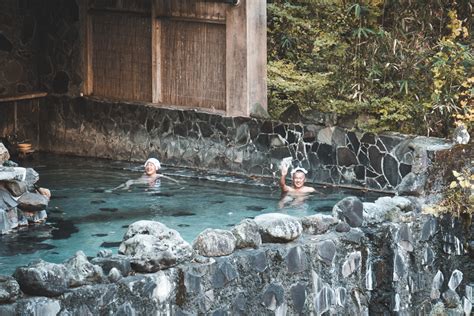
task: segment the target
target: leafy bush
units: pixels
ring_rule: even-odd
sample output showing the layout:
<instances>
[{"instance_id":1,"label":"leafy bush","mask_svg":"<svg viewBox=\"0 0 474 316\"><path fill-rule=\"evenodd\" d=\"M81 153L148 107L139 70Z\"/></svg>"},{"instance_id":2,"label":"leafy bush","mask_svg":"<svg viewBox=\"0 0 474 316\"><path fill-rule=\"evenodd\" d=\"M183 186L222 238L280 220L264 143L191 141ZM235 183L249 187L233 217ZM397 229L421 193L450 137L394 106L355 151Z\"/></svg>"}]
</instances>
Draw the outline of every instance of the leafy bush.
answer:
<instances>
[{"instance_id":1,"label":"leafy bush","mask_svg":"<svg viewBox=\"0 0 474 316\"><path fill-rule=\"evenodd\" d=\"M431 1L426 0L408 1L366 0L362 1L324 0L268 0L269 113L276 118L290 105L298 105L301 111L309 109L346 115L359 114L358 127L377 132L387 130L441 136L447 136L454 124L463 124L472 129L473 121L474 89L472 43L470 34L472 7L465 1L454 2L449 0Z\"/></svg>"}]
</instances>

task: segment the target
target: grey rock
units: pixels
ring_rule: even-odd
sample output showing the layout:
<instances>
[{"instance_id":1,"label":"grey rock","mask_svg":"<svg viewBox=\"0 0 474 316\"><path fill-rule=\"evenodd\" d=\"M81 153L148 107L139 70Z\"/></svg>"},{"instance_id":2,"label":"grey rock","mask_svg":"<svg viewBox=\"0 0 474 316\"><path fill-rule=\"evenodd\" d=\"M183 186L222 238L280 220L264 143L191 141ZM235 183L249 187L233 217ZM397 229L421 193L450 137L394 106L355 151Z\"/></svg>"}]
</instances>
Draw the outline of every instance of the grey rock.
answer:
<instances>
[{"instance_id":1,"label":"grey rock","mask_svg":"<svg viewBox=\"0 0 474 316\"><path fill-rule=\"evenodd\" d=\"M446 307L451 308L456 308L460 306L461 306L461 300L459 296L454 290L449 289L445 291L442 296Z\"/></svg>"},{"instance_id":2,"label":"grey rock","mask_svg":"<svg viewBox=\"0 0 474 316\"><path fill-rule=\"evenodd\" d=\"M13 275L18 282L22 291L28 294L40 296L46 296L51 297L58 296L66 292L69 286L68 273L67 269L64 265L51 263L40 260L37 262L32 263L25 267L21 267L17 268Z\"/></svg>"},{"instance_id":3,"label":"grey rock","mask_svg":"<svg viewBox=\"0 0 474 316\"><path fill-rule=\"evenodd\" d=\"M75 256L66 261L64 264L68 271L69 283L69 287L75 287L87 284L104 282L105 278L102 268L100 266L90 263L85 255L82 251L77 251Z\"/></svg>"},{"instance_id":4,"label":"grey rock","mask_svg":"<svg viewBox=\"0 0 474 316\"><path fill-rule=\"evenodd\" d=\"M26 174L26 170L25 168L17 167L6 167L0 166L0 181L4 181L15 180L24 181L25 179Z\"/></svg>"},{"instance_id":5,"label":"grey rock","mask_svg":"<svg viewBox=\"0 0 474 316\"><path fill-rule=\"evenodd\" d=\"M454 291L457 289L457 288L461 283L463 279L463 273L457 269L452 272L449 282L448 283L449 290L450 289Z\"/></svg>"},{"instance_id":6,"label":"grey rock","mask_svg":"<svg viewBox=\"0 0 474 316\"><path fill-rule=\"evenodd\" d=\"M299 237L302 233L303 229L300 221L296 218L285 214L275 213L268 213L255 217L255 221L259 227L263 242L288 242L294 240Z\"/></svg>"},{"instance_id":7,"label":"grey rock","mask_svg":"<svg viewBox=\"0 0 474 316\"><path fill-rule=\"evenodd\" d=\"M16 180L8 180L10 181L5 181L0 184L1 185L10 192L11 195L15 197L19 197L27 191L27 187L25 182Z\"/></svg>"},{"instance_id":8,"label":"grey rock","mask_svg":"<svg viewBox=\"0 0 474 316\"><path fill-rule=\"evenodd\" d=\"M130 257L125 256L121 255L113 255L105 257L96 257L90 260L92 264L100 266L102 269L104 274L109 274L111 269L115 268L120 272L122 276L127 276L131 274L132 270Z\"/></svg>"},{"instance_id":9,"label":"grey rock","mask_svg":"<svg viewBox=\"0 0 474 316\"><path fill-rule=\"evenodd\" d=\"M200 294L202 291L202 284L201 286L202 280L201 282L202 277L201 275L197 275L192 272L194 271L188 271L184 272L184 284L187 293L196 294Z\"/></svg>"},{"instance_id":10,"label":"grey rock","mask_svg":"<svg viewBox=\"0 0 474 316\"><path fill-rule=\"evenodd\" d=\"M4 145L4 144L0 142L0 164L1 166L4 162L9 160L10 158L9 152L8 151Z\"/></svg>"},{"instance_id":11,"label":"grey rock","mask_svg":"<svg viewBox=\"0 0 474 316\"><path fill-rule=\"evenodd\" d=\"M15 208L8 210L9 211L0 208L0 234L6 234L10 232L15 228L18 227L19 222L18 220L17 209Z\"/></svg>"},{"instance_id":12,"label":"grey rock","mask_svg":"<svg viewBox=\"0 0 474 316\"><path fill-rule=\"evenodd\" d=\"M377 224L386 221L391 221L398 222L403 212L411 211L413 208L412 202L408 199L403 197L381 197L373 203L369 203L365 202L363 204L364 213L364 217L368 224Z\"/></svg>"},{"instance_id":13,"label":"grey rock","mask_svg":"<svg viewBox=\"0 0 474 316\"><path fill-rule=\"evenodd\" d=\"M432 249L428 246L424 251L423 255L423 259L422 263L425 265L430 266L434 263L435 257L435 255Z\"/></svg>"},{"instance_id":14,"label":"grey rock","mask_svg":"<svg viewBox=\"0 0 474 316\"><path fill-rule=\"evenodd\" d=\"M331 265L333 262L336 252L336 246L334 242L330 240L324 240L326 241L322 241L317 244L317 254L319 259L323 261L326 265Z\"/></svg>"},{"instance_id":15,"label":"grey rock","mask_svg":"<svg viewBox=\"0 0 474 316\"><path fill-rule=\"evenodd\" d=\"M437 221L435 217L430 216L424 223L423 225L422 232L420 240L423 241L427 241L436 234L438 228Z\"/></svg>"},{"instance_id":16,"label":"grey rock","mask_svg":"<svg viewBox=\"0 0 474 316\"><path fill-rule=\"evenodd\" d=\"M34 184L38 182L39 180L39 175L34 169L30 168L26 168L25 175L25 181L29 190L32 191L34 190Z\"/></svg>"},{"instance_id":17,"label":"grey rock","mask_svg":"<svg viewBox=\"0 0 474 316\"><path fill-rule=\"evenodd\" d=\"M262 303L268 310L274 311L284 303L284 289L280 284L272 283L268 285L263 294L263 298Z\"/></svg>"},{"instance_id":18,"label":"grey rock","mask_svg":"<svg viewBox=\"0 0 474 316\"><path fill-rule=\"evenodd\" d=\"M344 306L346 302L347 292L346 288L342 287L338 287L335 291L335 304L342 307Z\"/></svg>"},{"instance_id":19,"label":"grey rock","mask_svg":"<svg viewBox=\"0 0 474 316\"><path fill-rule=\"evenodd\" d=\"M250 265L252 269L258 272L262 272L266 270L268 266L267 258L266 255L265 251L258 251L257 253L253 252L249 255L249 259Z\"/></svg>"},{"instance_id":20,"label":"grey rock","mask_svg":"<svg viewBox=\"0 0 474 316\"><path fill-rule=\"evenodd\" d=\"M233 234L229 231L218 229L206 229L197 236L193 243L193 248L201 255L211 257L225 256L233 253L236 247L236 239Z\"/></svg>"},{"instance_id":21,"label":"grey rock","mask_svg":"<svg viewBox=\"0 0 474 316\"><path fill-rule=\"evenodd\" d=\"M110 257L111 257L113 253L112 250L108 249L102 249L97 253L97 257L105 258Z\"/></svg>"},{"instance_id":22,"label":"grey rock","mask_svg":"<svg viewBox=\"0 0 474 316\"><path fill-rule=\"evenodd\" d=\"M337 219L330 215L317 214L315 215L307 216L302 218L302 224L304 232L310 234L316 235L318 234L322 234L328 231L331 227L335 225L339 222Z\"/></svg>"},{"instance_id":23,"label":"grey rock","mask_svg":"<svg viewBox=\"0 0 474 316\"><path fill-rule=\"evenodd\" d=\"M455 144L468 144L470 139L470 136L468 131L465 125L463 124L461 125L456 127L453 133L452 139ZM0 151L1 153L1 148Z\"/></svg>"},{"instance_id":24,"label":"grey rock","mask_svg":"<svg viewBox=\"0 0 474 316\"><path fill-rule=\"evenodd\" d=\"M40 194L36 193L27 192L21 196L18 200L18 208L19 208L24 211L35 212L37 212L43 210L48 206L49 200L44 196Z\"/></svg>"},{"instance_id":25,"label":"grey rock","mask_svg":"<svg viewBox=\"0 0 474 316\"><path fill-rule=\"evenodd\" d=\"M350 231L341 236L341 240L349 242L355 244L361 244L362 240L364 236L364 232L362 231L358 228L351 228Z\"/></svg>"},{"instance_id":26,"label":"grey rock","mask_svg":"<svg viewBox=\"0 0 474 316\"><path fill-rule=\"evenodd\" d=\"M398 244L404 249L409 252L412 252L414 249L414 243L410 227L407 224L403 223L400 227L399 231L398 232Z\"/></svg>"},{"instance_id":27,"label":"grey rock","mask_svg":"<svg viewBox=\"0 0 474 316\"><path fill-rule=\"evenodd\" d=\"M16 299L20 296L21 292L20 291L20 287L18 283L13 277L9 276L0 275L0 304L9 303L16 301Z\"/></svg>"},{"instance_id":28,"label":"grey rock","mask_svg":"<svg viewBox=\"0 0 474 316\"><path fill-rule=\"evenodd\" d=\"M249 248L257 248L261 246L262 242L261 235L260 235L258 226L253 220L245 219L242 221L231 230L236 239L236 249Z\"/></svg>"},{"instance_id":29,"label":"grey rock","mask_svg":"<svg viewBox=\"0 0 474 316\"><path fill-rule=\"evenodd\" d=\"M333 208L333 216L342 220L349 224L352 227L358 227L362 226L363 220L363 205L361 201L356 197L347 197L337 203Z\"/></svg>"},{"instance_id":30,"label":"grey rock","mask_svg":"<svg viewBox=\"0 0 474 316\"><path fill-rule=\"evenodd\" d=\"M224 261L216 263L216 268L213 274L212 279L212 284L214 288L222 288L238 277L238 273L235 267L228 260L224 260Z\"/></svg>"},{"instance_id":31,"label":"grey rock","mask_svg":"<svg viewBox=\"0 0 474 316\"><path fill-rule=\"evenodd\" d=\"M23 300L17 301L17 312L22 315L32 315L36 316L51 315L58 315L61 309L61 304L60 300L42 297L33 297Z\"/></svg>"},{"instance_id":32,"label":"grey rock","mask_svg":"<svg viewBox=\"0 0 474 316\"><path fill-rule=\"evenodd\" d=\"M108 280L113 283L115 283L122 279L122 275L120 271L114 267L113 267L109 272L107 276Z\"/></svg>"},{"instance_id":33,"label":"grey rock","mask_svg":"<svg viewBox=\"0 0 474 316\"><path fill-rule=\"evenodd\" d=\"M403 279L407 271L407 266L402 255L399 254L396 250L394 255L393 272L393 277L394 281L399 281Z\"/></svg>"},{"instance_id":34,"label":"grey rock","mask_svg":"<svg viewBox=\"0 0 474 316\"><path fill-rule=\"evenodd\" d=\"M232 315L247 315L247 300L244 293L243 292L239 292L236 296L232 303Z\"/></svg>"},{"instance_id":35,"label":"grey rock","mask_svg":"<svg viewBox=\"0 0 474 316\"><path fill-rule=\"evenodd\" d=\"M211 289L202 294L198 299L198 301L199 311L202 313L208 313L211 308L215 300L214 291Z\"/></svg>"},{"instance_id":36,"label":"grey rock","mask_svg":"<svg viewBox=\"0 0 474 316\"><path fill-rule=\"evenodd\" d=\"M347 232L349 232L351 229L350 225L345 222L339 222L336 226L335 228L336 232L342 233Z\"/></svg>"},{"instance_id":37,"label":"grey rock","mask_svg":"<svg viewBox=\"0 0 474 316\"><path fill-rule=\"evenodd\" d=\"M302 283L298 282L300 283L293 284L290 288L290 292L295 312L298 314L302 314L303 313L306 300L306 286Z\"/></svg>"},{"instance_id":38,"label":"grey rock","mask_svg":"<svg viewBox=\"0 0 474 316\"><path fill-rule=\"evenodd\" d=\"M361 262L361 253L358 251L349 254L342 266L342 273L343 277L347 277L359 270Z\"/></svg>"},{"instance_id":39,"label":"grey rock","mask_svg":"<svg viewBox=\"0 0 474 316\"><path fill-rule=\"evenodd\" d=\"M421 174L417 174L410 172L404 177L396 188L397 193L398 195L419 196L423 194L427 178L427 174L423 173Z\"/></svg>"},{"instance_id":40,"label":"grey rock","mask_svg":"<svg viewBox=\"0 0 474 316\"><path fill-rule=\"evenodd\" d=\"M307 266L307 257L304 251L301 246L298 246L291 248L286 256L285 260L287 265L288 272L292 273L296 273L301 272L305 270Z\"/></svg>"},{"instance_id":41,"label":"grey rock","mask_svg":"<svg viewBox=\"0 0 474 316\"><path fill-rule=\"evenodd\" d=\"M9 210L17 206L18 204L17 202L6 189L2 188L0 188L0 209L5 210Z\"/></svg>"},{"instance_id":42,"label":"grey rock","mask_svg":"<svg viewBox=\"0 0 474 316\"><path fill-rule=\"evenodd\" d=\"M432 282L430 298L433 300L439 299L440 295L440 290L444 281L444 276L442 272L438 270L438 271L434 277Z\"/></svg>"},{"instance_id":43,"label":"grey rock","mask_svg":"<svg viewBox=\"0 0 474 316\"><path fill-rule=\"evenodd\" d=\"M329 309L335 302L335 296L334 292L330 287L326 286L324 286L319 293L316 294L313 304L314 304L314 311L317 315L321 315L329 310Z\"/></svg>"},{"instance_id":44,"label":"grey rock","mask_svg":"<svg viewBox=\"0 0 474 316\"><path fill-rule=\"evenodd\" d=\"M152 221L139 221L130 225L119 248L119 253L126 255L131 256L131 265L134 270L141 272L155 272L161 269L167 268L191 259L193 255L192 248L180 235L177 231L170 229L161 223Z\"/></svg>"}]
</instances>

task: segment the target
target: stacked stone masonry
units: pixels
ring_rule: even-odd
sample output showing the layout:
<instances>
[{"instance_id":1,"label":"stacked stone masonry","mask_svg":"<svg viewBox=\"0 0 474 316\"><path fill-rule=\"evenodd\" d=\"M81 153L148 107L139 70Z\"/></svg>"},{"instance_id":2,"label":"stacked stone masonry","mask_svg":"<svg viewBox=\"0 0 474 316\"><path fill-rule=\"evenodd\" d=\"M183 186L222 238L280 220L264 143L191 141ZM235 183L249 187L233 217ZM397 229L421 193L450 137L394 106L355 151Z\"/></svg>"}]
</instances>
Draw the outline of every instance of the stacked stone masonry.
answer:
<instances>
[{"instance_id":1,"label":"stacked stone masonry","mask_svg":"<svg viewBox=\"0 0 474 316\"><path fill-rule=\"evenodd\" d=\"M142 221L131 224L120 248L123 254L113 255L110 250L101 251L96 258L88 259L81 251L61 265L40 261L17 269L13 277L0 277L1 298L0 315L28 314L33 315L123 314L196 315L295 315L299 314L330 315L352 314L357 315L427 315L432 312L448 315L470 315L472 308L473 249L462 247L472 229L466 232L457 220L450 218L437 218L419 213L416 198L390 197L381 198L373 203L362 203L352 196L349 202L343 200L334 208L333 215L315 215L300 219L280 214L267 214L253 220L245 220L237 226L245 226L246 233L242 233L243 228L226 231L206 231L202 233L220 235L227 239L225 244L197 237L192 246L183 241L178 233L157 222ZM281 243L255 242L258 234L276 237ZM363 222L351 221L351 212L359 213L360 204L363 208ZM236 247L237 236L251 243L254 248ZM338 228L344 222L349 228L340 232ZM159 242L165 235L168 239L164 244Z\"/></svg>"}]
</instances>

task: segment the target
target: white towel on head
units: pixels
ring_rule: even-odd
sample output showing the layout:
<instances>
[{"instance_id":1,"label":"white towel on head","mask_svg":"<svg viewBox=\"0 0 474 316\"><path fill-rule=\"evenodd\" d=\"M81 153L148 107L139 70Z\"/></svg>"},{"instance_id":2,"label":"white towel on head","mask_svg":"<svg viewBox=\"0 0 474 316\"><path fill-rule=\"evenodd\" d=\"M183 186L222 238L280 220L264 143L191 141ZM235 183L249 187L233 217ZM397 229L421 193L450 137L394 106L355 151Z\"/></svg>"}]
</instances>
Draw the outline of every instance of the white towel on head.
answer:
<instances>
[{"instance_id":1,"label":"white towel on head","mask_svg":"<svg viewBox=\"0 0 474 316\"><path fill-rule=\"evenodd\" d=\"M149 163L151 163L155 165L156 170L160 169L161 167L160 161L158 159L154 158L150 158L145 162L144 166L145 166Z\"/></svg>"},{"instance_id":2,"label":"white towel on head","mask_svg":"<svg viewBox=\"0 0 474 316\"><path fill-rule=\"evenodd\" d=\"M305 175L309 172L304 168L300 167L295 167L297 168L294 168L291 172L292 177L294 174L295 173L299 171L303 172Z\"/></svg>"}]
</instances>

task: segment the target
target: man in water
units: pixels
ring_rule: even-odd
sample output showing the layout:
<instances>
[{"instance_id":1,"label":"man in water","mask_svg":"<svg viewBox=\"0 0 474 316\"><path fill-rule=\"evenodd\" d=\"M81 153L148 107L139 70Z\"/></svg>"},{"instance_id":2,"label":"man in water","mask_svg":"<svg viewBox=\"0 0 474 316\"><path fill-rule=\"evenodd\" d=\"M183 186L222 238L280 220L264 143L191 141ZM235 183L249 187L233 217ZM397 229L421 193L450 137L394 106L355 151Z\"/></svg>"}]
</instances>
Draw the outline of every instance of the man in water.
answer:
<instances>
[{"instance_id":1,"label":"man in water","mask_svg":"<svg viewBox=\"0 0 474 316\"><path fill-rule=\"evenodd\" d=\"M293 169L291 173L292 177L292 185L290 186L286 185L286 178L288 171L288 165L284 165L281 167L281 171L280 186L283 193L288 193L292 195L304 195L316 192L315 188L309 187L304 185L305 181L305 177L307 173L306 169L299 167Z\"/></svg>"},{"instance_id":2,"label":"man in water","mask_svg":"<svg viewBox=\"0 0 474 316\"><path fill-rule=\"evenodd\" d=\"M165 178L173 181L177 183L179 182L172 178L158 173L161 168L161 165L158 159L154 158L149 158L144 165L144 174L140 178L133 180L129 180L115 188L113 190L121 189L126 190L130 189L130 185L142 185L144 184L150 187L155 187L159 184L160 178Z\"/></svg>"},{"instance_id":3,"label":"man in water","mask_svg":"<svg viewBox=\"0 0 474 316\"><path fill-rule=\"evenodd\" d=\"M280 209L290 206L291 207L305 207L307 206L305 202L310 193L318 192L314 188L310 187L304 185L305 181L305 177L307 173L306 169L299 167L293 169L291 173L292 177L292 185L290 186L286 185L286 178L288 171L288 165L283 163L281 167L281 171L280 186L282 191L282 195L281 199L278 204Z\"/></svg>"}]
</instances>

